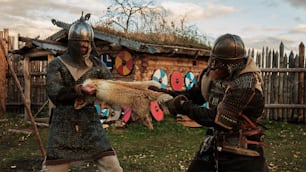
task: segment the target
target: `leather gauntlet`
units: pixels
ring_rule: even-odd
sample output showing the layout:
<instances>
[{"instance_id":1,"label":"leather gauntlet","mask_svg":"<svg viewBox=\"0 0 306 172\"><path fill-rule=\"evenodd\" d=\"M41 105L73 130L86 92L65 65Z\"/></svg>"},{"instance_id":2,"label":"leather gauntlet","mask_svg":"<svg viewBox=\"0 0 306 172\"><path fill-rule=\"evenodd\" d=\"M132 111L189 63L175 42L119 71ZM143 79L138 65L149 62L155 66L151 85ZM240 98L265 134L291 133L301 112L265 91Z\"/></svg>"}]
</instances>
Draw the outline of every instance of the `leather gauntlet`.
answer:
<instances>
[{"instance_id":1,"label":"leather gauntlet","mask_svg":"<svg viewBox=\"0 0 306 172\"><path fill-rule=\"evenodd\" d=\"M183 108L182 106L184 102L188 100L188 98L186 96L180 95L172 99L167 102L166 103L167 108L168 108L170 113L174 115L178 114L182 114L183 112Z\"/></svg>"}]
</instances>

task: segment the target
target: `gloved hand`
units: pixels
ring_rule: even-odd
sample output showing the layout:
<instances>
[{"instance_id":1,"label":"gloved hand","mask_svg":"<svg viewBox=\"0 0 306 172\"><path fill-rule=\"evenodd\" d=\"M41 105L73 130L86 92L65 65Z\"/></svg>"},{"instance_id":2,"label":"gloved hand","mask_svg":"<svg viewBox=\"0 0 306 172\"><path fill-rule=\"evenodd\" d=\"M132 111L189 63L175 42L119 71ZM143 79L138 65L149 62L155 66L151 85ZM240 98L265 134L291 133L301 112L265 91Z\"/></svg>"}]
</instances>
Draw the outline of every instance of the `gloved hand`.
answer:
<instances>
[{"instance_id":1,"label":"gloved hand","mask_svg":"<svg viewBox=\"0 0 306 172\"><path fill-rule=\"evenodd\" d=\"M185 113L183 111L183 110L182 106L185 101L188 101L188 98L187 97L183 95L180 95L166 102L166 105L170 113L174 115L181 114Z\"/></svg>"}]
</instances>

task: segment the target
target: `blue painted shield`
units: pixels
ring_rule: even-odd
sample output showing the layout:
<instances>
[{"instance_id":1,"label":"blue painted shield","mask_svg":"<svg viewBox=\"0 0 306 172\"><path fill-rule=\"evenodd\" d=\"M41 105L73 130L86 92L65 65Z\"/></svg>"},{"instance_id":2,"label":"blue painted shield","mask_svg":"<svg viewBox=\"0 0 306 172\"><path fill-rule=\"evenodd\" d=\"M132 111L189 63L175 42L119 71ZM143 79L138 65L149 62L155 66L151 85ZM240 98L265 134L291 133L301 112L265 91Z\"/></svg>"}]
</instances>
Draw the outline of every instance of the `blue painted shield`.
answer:
<instances>
[{"instance_id":1,"label":"blue painted shield","mask_svg":"<svg viewBox=\"0 0 306 172\"><path fill-rule=\"evenodd\" d=\"M192 72L187 72L187 74L185 76L185 85L187 90L191 89L197 82L197 78L195 76Z\"/></svg>"},{"instance_id":2,"label":"blue painted shield","mask_svg":"<svg viewBox=\"0 0 306 172\"><path fill-rule=\"evenodd\" d=\"M168 80L167 74L166 74L165 70L161 69L157 69L154 73L152 79L153 80L159 82L161 84L161 88L167 88Z\"/></svg>"},{"instance_id":3,"label":"blue painted shield","mask_svg":"<svg viewBox=\"0 0 306 172\"><path fill-rule=\"evenodd\" d=\"M106 65L109 70L112 70L113 68L113 61L110 55L108 54L102 54L101 57L102 60Z\"/></svg>"}]
</instances>

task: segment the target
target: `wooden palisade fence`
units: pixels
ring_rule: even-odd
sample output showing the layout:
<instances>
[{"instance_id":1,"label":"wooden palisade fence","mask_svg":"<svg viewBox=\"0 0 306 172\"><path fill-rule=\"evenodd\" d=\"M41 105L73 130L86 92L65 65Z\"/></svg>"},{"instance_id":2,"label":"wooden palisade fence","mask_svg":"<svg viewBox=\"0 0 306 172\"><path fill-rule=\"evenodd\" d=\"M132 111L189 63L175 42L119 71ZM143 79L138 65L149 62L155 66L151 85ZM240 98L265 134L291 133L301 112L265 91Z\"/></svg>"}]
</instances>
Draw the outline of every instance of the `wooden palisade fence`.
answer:
<instances>
[{"instance_id":1,"label":"wooden palisade fence","mask_svg":"<svg viewBox=\"0 0 306 172\"><path fill-rule=\"evenodd\" d=\"M261 69L264 82L265 106L265 112L264 114L266 119L283 121L298 122L306 123L305 86L305 74L306 70L305 65L305 48L303 43L300 43L299 48L299 54L295 55L291 51L289 55L284 53L284 44L281 42L279 51L270 50L267 48L263 48L261 53L257 53L256 57L252 51L251 55L256 61L256 63Z\"/></svg>"}]
</instances>

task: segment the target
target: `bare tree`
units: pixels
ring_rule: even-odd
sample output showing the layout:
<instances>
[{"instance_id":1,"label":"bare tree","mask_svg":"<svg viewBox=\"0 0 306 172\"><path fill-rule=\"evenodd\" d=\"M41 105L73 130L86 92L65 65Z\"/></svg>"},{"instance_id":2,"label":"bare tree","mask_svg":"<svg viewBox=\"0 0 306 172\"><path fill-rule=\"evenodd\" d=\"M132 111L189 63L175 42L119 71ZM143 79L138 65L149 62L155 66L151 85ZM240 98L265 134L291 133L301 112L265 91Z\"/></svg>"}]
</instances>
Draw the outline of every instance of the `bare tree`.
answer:
<instances>
[{"instance_id":1,"label":"bare tree","mask_svg":"<svg viewBox=\"0 0 306 172\"><path fill-rule=\"evenodd\" d=\"M187 16L186 14L178 19L177 18L171 19L169 11L162 7L154 5L154 0L112 0L112 4L108 7L105 16L101 17L99 22L102 26L111 28L126 33L138 32L139 33L149 33L170 34L175 37L180 37L186 40L191 40L196 41L204 45L207 40L206 36L200 35L199 36L198 29L195 25L188 25Z\"/></svg>"},{"instance_id":2,"label":"bare tree","mask_svg":"<svg viewBox=\"0 0 306 172\"><path fill-rule=\"evenodd\" d=\"M139 20L148 20L144 18L149 18L150 16L148 15L152 9L151 6L153 5L153 1L137 0L113 0L113 3L107 8L107 12L105 16L103 21L104 23L105 24L109 26L113 25L114 28L118 28L118 27L124 31L124 32L128 32L136 29L139 28Z\"/></svg>"}]
</instances>

